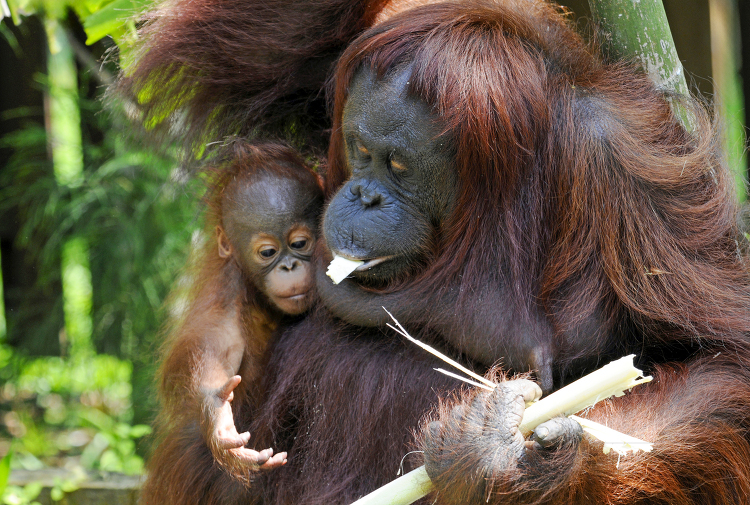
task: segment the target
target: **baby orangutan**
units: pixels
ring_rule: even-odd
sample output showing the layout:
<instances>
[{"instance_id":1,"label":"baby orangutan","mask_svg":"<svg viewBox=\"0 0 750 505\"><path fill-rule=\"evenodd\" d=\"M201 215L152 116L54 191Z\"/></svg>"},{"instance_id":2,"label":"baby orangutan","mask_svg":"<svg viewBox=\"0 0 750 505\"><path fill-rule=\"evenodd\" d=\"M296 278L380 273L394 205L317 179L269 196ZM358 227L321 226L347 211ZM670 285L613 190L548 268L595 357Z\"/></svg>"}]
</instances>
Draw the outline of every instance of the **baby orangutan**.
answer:
<instances>
[{"instance_id":1,"label":"baby orangutan","mask_svg":"<svg viewBox=\"0 0 750 505\"><path fill-rule=\"evenodd\" d=\"M208 229L211 233L195 266L198 270L188 295L189 305L171 330L160 372L160 394L162 405L158 427L161 440L149 464L149 477L143 491L144 503L190 503L190 497L182 497L180 488L165 492L164 483L214 479L217 484L216 493L226 493L227 477L246 485L255 471L275 468L286 463L286 453L275 454L271 448L258 451L246 447L251 433L242 430L248 423L262 392L260 382L266 361L266 350L272 334L279 324L308 310L314 300L313 269L310 259L315 244L317 223L323 203L321 181L290 148L276 144L253 145L236 142L229 163L216 169L209 193Z\"/></svg>"}]
</instances>

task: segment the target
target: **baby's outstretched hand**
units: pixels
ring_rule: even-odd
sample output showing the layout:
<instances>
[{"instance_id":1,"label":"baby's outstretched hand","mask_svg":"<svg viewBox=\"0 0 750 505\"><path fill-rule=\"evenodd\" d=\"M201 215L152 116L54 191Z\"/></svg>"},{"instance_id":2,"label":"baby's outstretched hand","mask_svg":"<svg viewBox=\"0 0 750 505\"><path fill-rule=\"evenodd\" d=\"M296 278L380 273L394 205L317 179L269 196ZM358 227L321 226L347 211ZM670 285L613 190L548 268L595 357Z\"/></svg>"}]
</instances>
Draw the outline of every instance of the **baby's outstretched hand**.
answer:
<instances>
[{"instance_id":1,"label":"baby's outstretched hand","mask_svg":"<svg viewBox=\"0 0 750 505\"><path fill-rule=\"evenodd\" d=\"M241 476L245 476L248 470L270 470L284 465L288 459L285 451L277 454L270 448L258 451L245 447L251 437L249 432L238 433L235 425L231 405L234 395L234 390L241 381L241 377L237 374L231 378L220 388L207 393L202 401L201 424L206 442L217 462L231 473Z\"/></svg>"}]
</instances>

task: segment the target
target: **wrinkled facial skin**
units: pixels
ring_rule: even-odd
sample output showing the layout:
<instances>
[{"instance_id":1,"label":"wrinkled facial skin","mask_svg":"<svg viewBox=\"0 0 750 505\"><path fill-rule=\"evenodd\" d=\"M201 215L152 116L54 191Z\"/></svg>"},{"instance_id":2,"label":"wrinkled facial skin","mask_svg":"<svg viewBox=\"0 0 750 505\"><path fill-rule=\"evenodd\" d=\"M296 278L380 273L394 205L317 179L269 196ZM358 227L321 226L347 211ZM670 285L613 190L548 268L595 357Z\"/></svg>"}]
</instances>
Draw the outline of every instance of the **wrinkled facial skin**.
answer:
<instances>
[{"instance_id":1,"label":"wrinkled facial skin","mask_svg":"<svg viewBox=\"0 0 750 505\"><path fill-rule=\"evenodd\" d=\"M223 256L233 255L247 278L265 295L272 305L286 314L295 315L305 312L313 301L314 274L310 259L315 243L317 222L323 202L320 192L297 181L266 175L249 182L238 181L228 188L222 201L223 209L223 230L219 227L219 253Z\"/></svg>"},{"instance_id":2,"label":"wrinkled facial skin","mask_svg":"<svg viewBox=\"0 0 750 505\"><path fill-rule=\"evenodd\" d=\"M333 254L367 262L352 274L358 280L383 282L407 272L425 256L434 232L448 216L454 205L457 179L453 166L453 153L450 139L441 134L434 115L426 103L407 94L409 69L402 70L378 82L373 71L365 68L358 71L351 83L349 96L343 114L342 128L350 177L333 197L324 215L323 230L327 245Z\"/></svg>"}]
</instances>

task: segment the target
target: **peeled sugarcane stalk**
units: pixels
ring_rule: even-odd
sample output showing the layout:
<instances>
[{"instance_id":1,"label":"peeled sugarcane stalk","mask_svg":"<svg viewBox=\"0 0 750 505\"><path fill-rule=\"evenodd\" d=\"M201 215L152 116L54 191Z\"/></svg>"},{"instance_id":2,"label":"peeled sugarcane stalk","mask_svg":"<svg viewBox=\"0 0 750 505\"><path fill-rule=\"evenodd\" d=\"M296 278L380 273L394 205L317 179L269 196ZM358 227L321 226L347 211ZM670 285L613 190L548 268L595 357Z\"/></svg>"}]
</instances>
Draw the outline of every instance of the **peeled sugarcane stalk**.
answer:
<instances>
[{"instance_id":1,"label":"peeled sugarcane stalk","mask_svg":"<svg viewBox=\"0 0 750 505\"><path fill-rule=\"evenodd\" d=\"M636 368L633 364L634 355L629 355L613 362L589 374L533 404L526 409L522 420L519 426L519 431L525 436L529 435L536 426L555 417L566 416L577 413L601 401L614 396L622 396L624 392L635 386L653 380L650 376L643 377L642 371Z\"/></svg>"},{"instance_id":2,"label":"peeled sugarcane stalk","mask_svg":"<svg viewBox=\"0 0 750 505\"><path fill-rule=\"evenodd\" d=\"M558 416L569 416L612 396L622 396L626 390L651 380L651 376L643 377L642 371L633 366L634 355L629 355L613 362L557 391L526 408L519 429L524 436L529 435L537 425ZM424 467L422 466L380 488L358 500L351 505L408 505L430 493L434 488ZM610 430L610 435L617 432Z\"/></svg>"},{"instance_id":3,"label":"peeled sugarcane stalk","mask_svg":"<svg viewBox=\"0 0 750 505\"><path fill-rule=\"evenodd\" d=\"M334 284L338 284L343 280L357 268L364 263L364 261L356 260L351 260L340 256L334 255L333 259L329 265L326 273L332 280Z\"/></svg>"}]
</instances>

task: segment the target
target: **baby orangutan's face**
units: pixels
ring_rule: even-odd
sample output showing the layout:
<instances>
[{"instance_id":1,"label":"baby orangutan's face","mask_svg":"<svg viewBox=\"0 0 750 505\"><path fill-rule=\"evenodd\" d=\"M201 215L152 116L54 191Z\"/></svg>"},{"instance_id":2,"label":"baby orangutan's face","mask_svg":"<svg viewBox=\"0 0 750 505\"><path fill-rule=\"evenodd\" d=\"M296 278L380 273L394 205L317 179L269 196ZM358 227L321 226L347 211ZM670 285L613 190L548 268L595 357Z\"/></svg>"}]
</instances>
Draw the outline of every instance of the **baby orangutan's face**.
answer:
<instances>
[{"instance_id":1,"label":"baby orangutan's face","mask_svg":"<svg viewBox=\"0 0 750 505\"><path fill-rule=\"evenodd\" d=\"M310 259L315 246L317 222L322 204L322 196L317 187L308 187L299 181L264 175L260 179L245 184L238 182L225 193L223 227L218 227L219 253L222 257L234 256L246 277L263 293L271 304L284 313L292 315L300 314L308 310L313 300L314 271Z\"/></svg>"}]
</instances>

